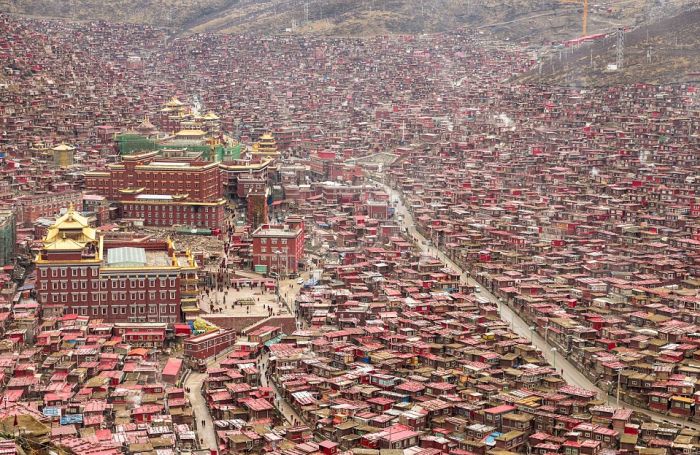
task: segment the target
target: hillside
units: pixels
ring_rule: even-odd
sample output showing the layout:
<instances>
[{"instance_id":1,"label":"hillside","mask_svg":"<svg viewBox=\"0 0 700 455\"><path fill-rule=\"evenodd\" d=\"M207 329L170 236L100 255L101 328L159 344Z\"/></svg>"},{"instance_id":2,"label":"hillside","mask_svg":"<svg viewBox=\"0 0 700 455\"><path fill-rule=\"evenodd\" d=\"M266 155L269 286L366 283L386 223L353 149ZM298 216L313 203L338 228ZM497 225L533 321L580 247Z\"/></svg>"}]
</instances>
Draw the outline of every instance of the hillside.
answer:
<instances>
[{"instance_id":1,"label":"hillside","mask_svg":"<svg viewBox=\"0 0 700 455\"><path fill-rule=\"evenodd\" d=\"M170 28L177 35L195 32L247 33L270 34L287 33L362 36L392 33L432 33L463 28L470 29L479 28L496 33L500 37L516 40L526 40L535 44L574 37L581 32L581 6L575 3L565 3L558 0L269 0L0 0L0 11L35 16L69 18L77 20L100 20L141 23ZM649 10L662 0L600 0L592 3L588 27L591 33L607 30L620 24L631 25L644 20ZM682 0L663 0L666 5L678 4Z\"/></svg>"},{"instance_id":2,"label":"hillside","mask_svg":"<svg viewBox=\"0 0 700 455\"><path fill-rule=\"evenodd\" d=\"M517 80L523 83L538 83L587 87L640 82L647 83L674 83L700 80L700 7L652 24L638 27L625 34L623 66L621 70L611 70L607 65L616 63L617 51L617 40L614 35L600 41L584 45L576 49L563 49L543 58L541 67L533 70Z\"/></svg>"}]
</instances>

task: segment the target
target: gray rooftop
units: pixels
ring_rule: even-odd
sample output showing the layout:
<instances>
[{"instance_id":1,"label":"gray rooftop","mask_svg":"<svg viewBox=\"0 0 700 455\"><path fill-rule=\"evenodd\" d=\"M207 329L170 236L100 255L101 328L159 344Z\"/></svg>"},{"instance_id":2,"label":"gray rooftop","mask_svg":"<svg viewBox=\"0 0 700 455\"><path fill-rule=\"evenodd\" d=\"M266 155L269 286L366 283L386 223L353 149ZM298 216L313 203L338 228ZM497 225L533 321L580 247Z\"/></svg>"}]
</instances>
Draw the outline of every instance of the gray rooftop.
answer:
<instances>
[{"instance_id":1,"label":"gray rooftop","mask_svg":"<svg viewBox=\"0 0 700 455\"><path fill-rule=\"evenodd\" d=\"M144 266L147 262L146 257L146 253L144 248L127 247L121 247L108 250L107 262L109 266L120 267Z\"/></svg>"}]
</instances>

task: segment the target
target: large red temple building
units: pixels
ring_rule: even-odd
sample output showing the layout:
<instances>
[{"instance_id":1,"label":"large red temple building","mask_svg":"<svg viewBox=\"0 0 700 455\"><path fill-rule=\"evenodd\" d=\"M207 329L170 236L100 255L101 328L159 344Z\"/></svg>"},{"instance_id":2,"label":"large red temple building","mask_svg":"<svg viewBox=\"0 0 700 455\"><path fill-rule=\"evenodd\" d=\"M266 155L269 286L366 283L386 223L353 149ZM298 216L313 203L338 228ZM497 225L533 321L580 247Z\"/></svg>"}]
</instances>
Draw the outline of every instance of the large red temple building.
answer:
<instances>
[{"instance_id":1,"label":"large red temple building","mask_svg":"<svg viewBox=\"0 0 700 455\"><path fill-rule=\"evenodd\" d=\"M303 260L304 244L305 237L304 232L305 226L302 218L294 217L288 217L283 225L277 225L263 224L253 232L253 263L256 270L262 272L275 272L283 276L298 272L300 264Z\"/></svg>"},{"instance_id":2,"label":"large red temple building","mask_svg":"<svg viewBox=\"0 0 700 455\"><path fill-rule=\"evenodd\" d=\"M225 201L222 197L221 173L217 163L186 159L174 160L160 158L157 151L122 156L122 162L108 165L106 171L95 171L86 173L85 178L86 189L107 197L110 201L119 203L122 218L142 219L145 225L158 226L182 225L195 227L218 228L223 224Z\"/></svg>"},{"instance_id":3,"label":"large red temple building","mask_svg":"<svg viewBox=\"0 0 700 455\"><path fill-rule=\"evenodd\" d=\"M47 316L60 316L64 314L74 314L96 317L109 322L150 322L175 323L183 320L188 309L196 306L198 264L190 252L177 252L172 241L127 237L106 238L97 229L90 227L87 219L75 211L72 206L48 230L40 250L35 259L37 279L36 287L39 300Z\"/></svg>"}]
</instances>

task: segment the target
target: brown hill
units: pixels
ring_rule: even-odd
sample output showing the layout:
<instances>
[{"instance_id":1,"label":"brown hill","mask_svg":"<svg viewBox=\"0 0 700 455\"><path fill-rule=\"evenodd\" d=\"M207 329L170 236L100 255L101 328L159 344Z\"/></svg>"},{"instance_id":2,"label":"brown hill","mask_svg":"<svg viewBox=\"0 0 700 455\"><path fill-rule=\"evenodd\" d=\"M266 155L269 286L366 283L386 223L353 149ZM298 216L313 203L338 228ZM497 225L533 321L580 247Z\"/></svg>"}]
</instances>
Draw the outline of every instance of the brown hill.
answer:
<instances>
[{"instance_id":1,"label":"brown hill","mask_svg":"<svg viewBox=\"0 0 700 455\"><path fill-rule=\"evenodd\" d=\"M603 40L584 45L576 49L563 49L555 50L541 59L542 64L526 74L518 78L518 82L579 86L604 86L637 82L658 84L667 83L676 83L700 80L700 6L680 14L651 24L640 26L624 34L623 57L622 69L615 69L608 66L617 64L617 37L613 33Z\"/></svg>"},{"instance_id":2,"label":"brown hill","mask_svg":"<svg viewBox=\"0 0 700 455\"><path fill-rule=\"evenodd\" d=\"M461 28L491 31L504 38L529 41L535 44L578 36L581 26L581 5L554 0L263 0L0 0L0 11L38 16L68 18L78 20L100 20L142 23L171 28L175 34L195 32L254 33L266 34L289 33L362 36L392 33L426 33L446 31ZM619 24L630 25L643 20L650 7L661 0L592 0L589 27L591 33L607 30ZM679 3L683 0L663 0L667 4Z\"/></svg>"}]
</instances>

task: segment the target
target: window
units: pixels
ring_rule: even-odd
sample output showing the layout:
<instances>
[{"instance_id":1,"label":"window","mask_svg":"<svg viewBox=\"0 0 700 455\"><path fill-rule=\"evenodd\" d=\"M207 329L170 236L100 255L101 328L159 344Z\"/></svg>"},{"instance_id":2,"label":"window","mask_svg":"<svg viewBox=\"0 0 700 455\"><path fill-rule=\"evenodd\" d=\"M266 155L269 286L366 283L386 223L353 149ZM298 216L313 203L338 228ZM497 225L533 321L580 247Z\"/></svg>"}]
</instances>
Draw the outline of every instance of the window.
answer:
<instances>
[{"instance_id":1,"label":"window","mask_svg":"<svg viewBox=\"0 0 700 455\"><path fill-rule=\"evenodd\" d=\"M40 271L40 276L43 277L47 277L47 269L45 268L41 268Z\"/></svg>"}]
</instances>

